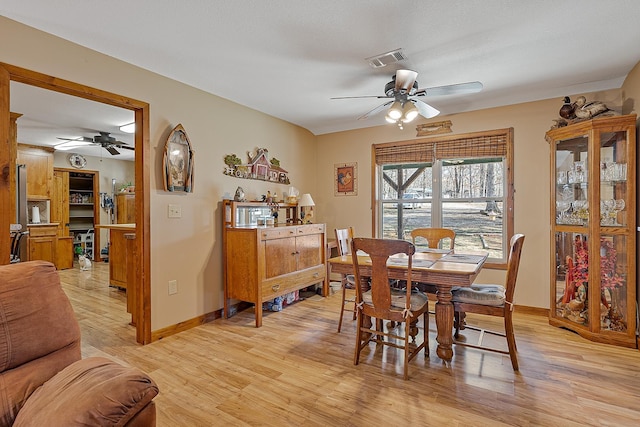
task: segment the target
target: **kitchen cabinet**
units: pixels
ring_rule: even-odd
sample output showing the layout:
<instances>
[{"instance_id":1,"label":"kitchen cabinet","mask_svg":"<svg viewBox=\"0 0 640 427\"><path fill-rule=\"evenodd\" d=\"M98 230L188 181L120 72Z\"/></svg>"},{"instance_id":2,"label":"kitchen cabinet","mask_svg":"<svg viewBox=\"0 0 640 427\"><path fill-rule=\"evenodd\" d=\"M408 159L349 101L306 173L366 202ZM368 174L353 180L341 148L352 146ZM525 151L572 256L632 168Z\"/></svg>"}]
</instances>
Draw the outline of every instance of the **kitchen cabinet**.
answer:
<instances>
[{"instance_id":1,"label":"kitchen cabinet","mask_svg":"<svg viewBox=\"0 0 640 427\"><path fill-rule=\"evenodd\" d=\"M51 215L51 221L59 223L58 234L60 238L71 236L75 238L71 251L73 255L74 246L80 246L81 250L85 250L85 242L88 231L93 229L99 222L99 200L96 196L99 192L99 171L78 171L73 169L55 168L53 172L51 198L52 202ZM99 233L94 233L93 238L93 260L99 260L99 252L96 248L100 248Z\"/></svg>"},{"instance_id":2,"label":"kitchen cabinet","mask_svg":"<svg viewBox=\"0 0 640 427\"><path fill-rule=\"evenodd\" d=\"M256 328L262 326L262 303L294 291L319 283L323 283L323 290L328 289L325 260L326 236L324 224L289 225L267 226L247 225L231 226L232 218L250 218L252 213L242 211L259 207L244 203L226 201L224 205L229 216L225 215L223 230L224 300L224 315L228 317L230 300L234 299L254 304ZM229 207L231 211L227 211L225 207Z\"/></svg>"},{"instance_id":3,"label":"kitchen cabinet","mask_svg":"<svg viewBox=\"0 0 640 427\"><path fill-rule=\"evenodd\" d=\"M53 148L49 148L18 144L17 155L17 164L26 164L27 176L27 198L31 200L50 200L53 174Z\"/></svg>"},{"instance_id":4,"label":"kitchen cabinet","mask_svg":"<svg viewBox=\"0 0 640 427\"><path fill-rule=\"evenodd\" d=\"M122 230L112 228L110 231L110 244L109 261L110 283L113 286L123 289L127 289L127 256L125 234L131 232L131 230Z\"/></svg>"},{"instance_id":5,"label":"kitchen cabinet","mask_svg":"<svg viewBox=\"0 0 640 427\"><path fill-rule=\"evenodd\" d=\"M50 224L30 225L27 227L29 232L27 242L27 252L29 261L36 260L41 260L48 261L58 266L56 257L57 241L57 233L58 223L48 223Z\"/></svg>"},{"instance_id":6,"label":"kitchen cabinet","mask_svg":"<svg viewBox=\"0 0 640 427\"><path fill-rule=\"evenodd\" d=\"M74 233L85 233L99 223L99 215L96 207L97 197L99 193L98 184L99 179L97 171L87 171L85 172L69 172L68 178L69 182L69 230Z\"/></svg>"},{"instance_id":7,"label":"kitchen cabinet","mask_svg":"<svg viewBox=\"0 0 640 427\"><path fill-rule=\"evenodd\" d=\"M109 252L109 281L110 285L126 290L129 279L128 275L134 264L133 256L132 258L130 249L127 253L127 235L135 233L135 224L110 224L108 225L98 225L97 229L105 229L109 231L109 239L110 243Z\"/></svg>"},{"instance_id":8,"label":"kitchen cabinet","mask_svg":"<svg viewBox=\"0 0 640 427\"><path fill-rule=\"evenodd\" d=\"M551 148L551 248L550 301L549 322L553 325L569 329L590 340L627 347L637 347L636 332L636 161L636 114L591 119L548 131L546 135Z\"/></svg>"},{"instance_id":9,"label":"kitchen cabinet","mask_svg":"<svg viewBox=\"0 0 640 427\"><path fill-rule=\"evenodd\" d=\"M121 224L135 223L135 193L127 192L120 192L115 195L116 215L116 223Z\"/></svg>"},{"instance_id":10,"label":"kitchen cabinet","mask_svg":"<svg viewBox=\"0 0 640 427\"><path fill-rule=\"evenodd\" d=\"M53 176L53 185L51 211L51 222L59 222L58 231L58 236L63 237L70 236L69 229L69 188L68 171L55 168Z\"/></svg>"},{"instance_id":11,"label":"kitchen cabinet","mask_svg":"<svg viewBox=\"0 0 640 427\"><path fill-rule=\"evenodd\" d=\"M63 237L58 236L56 246L56 267L59 269L68 269L73 267L74 256L73 249L73 237L69 236Z\"/></svg>"}]
</instances>

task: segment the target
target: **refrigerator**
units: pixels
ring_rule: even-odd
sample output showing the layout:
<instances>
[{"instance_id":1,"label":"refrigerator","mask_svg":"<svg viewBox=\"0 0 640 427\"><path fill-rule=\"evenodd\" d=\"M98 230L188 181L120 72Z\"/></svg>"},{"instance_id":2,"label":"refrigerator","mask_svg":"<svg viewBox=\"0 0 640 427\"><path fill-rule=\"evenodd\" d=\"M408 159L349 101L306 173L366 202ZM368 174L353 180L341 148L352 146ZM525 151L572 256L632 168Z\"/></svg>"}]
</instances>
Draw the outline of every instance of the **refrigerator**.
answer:
<instances>
[{"instance_id":1,"label":"refrigerator","mask_svg":"<svg viewBox=\"0 0 640 427\"><path fill-rule=\"evenodd\" d=\"M25 164L16 164L16 214L15 223L21 225L21 231L27 231L28 218L27 213L27 169ZM25 260L27 259L26 254L26 239L22 239L20 247L20 259Z\"/></svg>"}]
</instances>

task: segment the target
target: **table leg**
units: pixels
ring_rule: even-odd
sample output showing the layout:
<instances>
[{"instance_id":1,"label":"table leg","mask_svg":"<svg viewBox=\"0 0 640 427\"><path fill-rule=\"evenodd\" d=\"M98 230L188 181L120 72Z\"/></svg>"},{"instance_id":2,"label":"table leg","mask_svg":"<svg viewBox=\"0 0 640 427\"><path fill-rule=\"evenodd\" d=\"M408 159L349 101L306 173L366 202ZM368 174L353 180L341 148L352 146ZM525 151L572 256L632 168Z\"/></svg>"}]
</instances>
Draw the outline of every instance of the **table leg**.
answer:
<instances>
[{"instance_id":1,"label":"table leg","mask_svg":"<svg viewBox=\"0 0 640 427\"><path fill-rule=\"evenodd\" d=\"M452 359L453 355L452 345L453 341L452 333L454 312L454 308L451 301L452 295L450 286L437 287L437 301L435 305L435 309L437 330L437 339L438 345L437 350L437 354L445 363L449 363Z\"/></svg>"}]
</instances>

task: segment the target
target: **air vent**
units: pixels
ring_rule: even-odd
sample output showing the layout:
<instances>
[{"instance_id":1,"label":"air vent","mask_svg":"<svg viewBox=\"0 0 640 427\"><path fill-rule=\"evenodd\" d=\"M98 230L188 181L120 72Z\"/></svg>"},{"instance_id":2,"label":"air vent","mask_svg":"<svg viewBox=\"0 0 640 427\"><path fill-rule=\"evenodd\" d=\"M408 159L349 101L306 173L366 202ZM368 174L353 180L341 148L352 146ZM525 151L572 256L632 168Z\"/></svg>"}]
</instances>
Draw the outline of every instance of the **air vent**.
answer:
<instances>
[{"instance_id":1,"label":"air vent","mask_svg":"<svg viewBox=\"0 0 640 427\"><path fill-rule=\"evenodd\" d=\"M407 58L400 48L395 50L378 55L371 57L365 59L368 61L370 66L374 68L378 68L383 67L387 65L407 59Z\"/></svg>"}]
</instances>

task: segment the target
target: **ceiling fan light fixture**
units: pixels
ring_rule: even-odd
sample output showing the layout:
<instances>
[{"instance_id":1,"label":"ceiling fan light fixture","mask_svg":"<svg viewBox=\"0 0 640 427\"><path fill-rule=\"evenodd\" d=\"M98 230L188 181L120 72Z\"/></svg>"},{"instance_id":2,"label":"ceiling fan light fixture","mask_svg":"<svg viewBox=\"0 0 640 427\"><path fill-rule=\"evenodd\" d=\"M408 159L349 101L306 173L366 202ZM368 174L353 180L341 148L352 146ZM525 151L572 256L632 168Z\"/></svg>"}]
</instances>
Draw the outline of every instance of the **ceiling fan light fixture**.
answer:
<instances>
[{"instance_id":1,"label":"ceiling fan light fixture","mask_svg":"<svg viewBox=\"0 0 640 427\"><path fill-rule=\"evenodd\" d=\"M403 110L402 105L399 101L394 101L390 107L387 114L389 117L395 121L401 118L403 114Z\"/></svg>"},{"instance_id":2,"label":"ceiling fan light fixture","mask_svg":"<svg viewBox=\"0 0 640 427\"><path fill-rule=\"evenodd\" d=\"M406 123L410 122L416 118L418 116L419 112L414 103L409 101L405 105L404 113L402 119L403 122Z\"/></svg>"}]
</instances>

